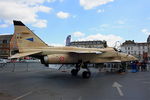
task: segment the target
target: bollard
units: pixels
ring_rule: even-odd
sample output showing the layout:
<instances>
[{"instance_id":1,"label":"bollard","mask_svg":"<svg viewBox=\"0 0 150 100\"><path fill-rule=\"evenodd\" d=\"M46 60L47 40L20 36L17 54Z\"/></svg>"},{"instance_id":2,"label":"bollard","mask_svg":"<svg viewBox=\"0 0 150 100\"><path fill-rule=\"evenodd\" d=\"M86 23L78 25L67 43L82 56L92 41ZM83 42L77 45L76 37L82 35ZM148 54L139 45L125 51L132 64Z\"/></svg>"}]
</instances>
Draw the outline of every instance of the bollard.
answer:
<instances>
[{"instance_id":1,"label":"bollard","mask_svg":"<svg viewBox=\"0 0 150 100\"><path fill-rule=\"evenodd\" d=\"M148 63L146 67L147 71L149 71L149 68Z\"/></svg>"},{"instance_id":2,"label":"bollard","mask_svg":"<svg viewBox=\"0 0 150 100\"><path fill-rule=\"evenodd\" d=\"M141 67L140 65L139 69L140 73L142 71Z\"/></svg>"},{"instance_id":3,"label":"bollard","mask_svg":"<svg viewBox=\"0 0 150 100\"><path fill-rule=\"evenodd\" d=\"M60 100L63 100L63 96L62 97L61 95Z\"/></svg>"},{"instance_id":4,"label":"bollard","mask_svg":"<svg viewBox=\"0 0 150 100\"><path fill-rule=\"evenodd\" d=\"M12 72L16 71L15 70L15 63L13 61L13 68Z\"/></svg>"},{"instance_id":5,"label":"bollard","mask_svg":"<svg viewBox=\"0 0 150 100\"><path fill-rule=\"evenodd\" d=\"M29 66L28 62L27 61L27 72L30 71L28 70Z\"/></svg>"}]
</instances>

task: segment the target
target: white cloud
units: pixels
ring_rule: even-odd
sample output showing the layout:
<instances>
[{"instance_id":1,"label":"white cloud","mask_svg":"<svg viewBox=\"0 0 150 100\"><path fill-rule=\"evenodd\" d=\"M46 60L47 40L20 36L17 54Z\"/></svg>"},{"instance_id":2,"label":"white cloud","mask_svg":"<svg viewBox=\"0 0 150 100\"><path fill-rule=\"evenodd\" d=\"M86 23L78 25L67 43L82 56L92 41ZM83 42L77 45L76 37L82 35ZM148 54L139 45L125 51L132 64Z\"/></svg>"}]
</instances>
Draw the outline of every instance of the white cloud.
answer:
<instances>
[{"instance_id":1,"label":"white cloud","mask_svg":"<svg viewBox=\"0 0 150 100\"><path fill-rule=\"evenodd\" d=\"M97 10L97 13L101 13L105 12L104 9L101 9Z\"/></svg>"},{"instance_id":2,"label":"white cloud","mask_svg":"<svg viewBox=\"0 0 150 100\"><path fill-rule=\"evenodd\" d=\"M1 28L5 28L9 26L10 25L5 24L1 24L0 27Z\"/></svg>"},{"instance_id":3,"label":"white cloud","mask_svg":"<svg viewBox=\"0 0 150 100\"><path fill-rule=\"evenodd\" d=\"M108 24L103 24L99 26L101 27L99 28L107 28L111 26Z\"/></svg>"},{"instance_id":4,"label":"white cloud","mask_svg":"<svg viewBox=\"0 0 150 100\"><path fill-rule=\"evenodd\" d=\"M77 31L79 32L74 32L73 35L75 37L83 37L85 34L81 32Z\"/></svg>"},{"instance_id":5,"label":"white cloud","mask_svg":"<svg viewBox=\"0 0 150 100\"><path fill-rule=\"evenodd\" d=\"M42 12L49 13L50 9L51 10L53 9L45 6L43 6L39 5L41 6L36 6L33 8L35 12Z\"/></svg>"},{"instance_id":6,"label":"white cloud","mask_svg":"<svg viewBox=\"0 0 150 100\"><path fill-rule=\"evenodd\" d=\"M117 23L120 24L125 24L125 21L123 20L118 20Z\"/></svg>"},{"instance_id":7,"label":"white cloud","mask_svg":"<svg viewBox=\"0 0 150 100\"><path fill-rule=\"evenodd\" d=\"M98 6L100 6L106 4L110 2L113 2L115 0L80 0L80 5L84 7L85 10L89 10L94 8Z\"/></svg>"},{"instance_id":8,"label":"white cloud","mask_svg":"<svg viewBox=\"0 0 150 100\"><path fill-rule=\"evenodd\" d=\"M69 13L60 11L61 12L59 12L56 14L58 18L65 19L66 19L71 16L70 15Z\"/></svg>"},{"instance_id":9,"label":"white cloud","mask_svg":"<svg viewBox=\"0 0 150 100\"><path fill-rule=\"evenodd\" d=\"M64 2L64 0L59 0L60 2Z\"/></svg>"},{"instance_id":10,"label":"white cloud","mask_svg":"<svg viewBox=\"0 0 150 100\"><path fill-rule=\"evenodd\" d=\"M71 17L76 18L77 18L77 15L74 15Z\"/></svg>"},{"instance_id":11,"label":"white cloud","mask_svg":"<svg viewBox=\"0 0 150 100\"><path fill-rule=\"evenodd\" d=\"M32 25L39 28L45 28L47 25L47 20L40 20L36 23Z\"/></svg>"},{"instance_id":12,"label":"white cloud","mask_svg":"<svg viewBox=\"0 0 150 100\"><path fill-rule=\"evenodd\" d=\"M31 24L32 24L34 27L36 23L37 24L41 23L42 22L40 21L45 19L40 19L38 15L38 12L48 13L53 9L45 6L43 6L44 1L45 2L51 2L55 0L1 0L0 3L0 18L3 23L2 26L5 25L7 26L11 24L12 22L12 20L20 20L26 23ZM38 27L40 27L39 25Z\"/></svg>"},{"instance_id":13,"label":"white cloud","mask_svg":"<svg viewBox=\"0 0 150 100\"><path fill-rule=\"evenodd\" d=\"M147 35L150 35L150 31L147 29L143 29L140 31Z\"/></svg>"},{"instance_id":14,"label":"white cloud","mask_svg":"<svg viewBox=\"0 0 150 100\"><path fill-rule=\"evenodd\" d=\"M90 41L95 40L102 40L103 42L103 40L107 41L108 46L113 47L115 46L116 41L123 41L123 38L122 37L111 34L106 35L100 34L96 34L94 35L90 35L86 37L78 39L84 41L92 40Z\"/></svg>"}]
</instances>

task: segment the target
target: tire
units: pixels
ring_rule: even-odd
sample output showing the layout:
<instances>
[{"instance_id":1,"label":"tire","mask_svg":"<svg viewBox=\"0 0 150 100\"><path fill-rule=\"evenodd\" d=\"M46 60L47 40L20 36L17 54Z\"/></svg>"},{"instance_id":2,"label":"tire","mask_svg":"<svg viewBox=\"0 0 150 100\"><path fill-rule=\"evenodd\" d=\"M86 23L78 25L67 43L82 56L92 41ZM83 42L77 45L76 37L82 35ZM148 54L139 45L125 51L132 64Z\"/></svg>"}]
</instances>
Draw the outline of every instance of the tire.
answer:
<instances>
[{"instance_id":1,"label":"tire","mask_svg":"<svg viewBox=\"0 0 150 100\"><path fill-rule=\"evenodd\" d=\"M78 72L78 70L74 69L72 69L71 72L72 76L77 76Z\"/></svg>"},{"instance_id":2,"label":"tire","mask_svg":"<svg viewBox=\"0 0 150 100\"><path fill-rule=\"evenodd\" d=\"M90 78L91 74L92 73L88 71L84 71L82 74L82 77L86 79Z\"/></svg>"}]
</instances>

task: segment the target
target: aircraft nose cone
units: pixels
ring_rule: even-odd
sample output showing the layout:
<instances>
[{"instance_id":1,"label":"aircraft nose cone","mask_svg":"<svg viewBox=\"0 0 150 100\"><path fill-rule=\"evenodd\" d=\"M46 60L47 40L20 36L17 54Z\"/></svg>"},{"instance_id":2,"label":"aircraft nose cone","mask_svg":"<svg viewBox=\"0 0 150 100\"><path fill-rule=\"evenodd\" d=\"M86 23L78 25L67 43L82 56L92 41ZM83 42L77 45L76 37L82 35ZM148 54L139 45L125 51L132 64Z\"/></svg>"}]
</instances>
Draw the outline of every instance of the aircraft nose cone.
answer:
<instances>
[{"instance_id":1,"label":"aircraft nose cone","mask_svg":"<svg viewBox=\"0 0 150 100\"><path fill-rule=\"evenodd\" d=\"M120 53L121 61L134 61L139 60L137 58L131 55L123 53Z\"/></svg>"},{"instance_id":2,"label":"aircraft nose cone","mask_svg":"<svg viewBox=\"0 0 150 100\"><path fill-rule=\"evenodd\" d=\"M137 58L131 55L129 55L129 59L132 61L134 61L139 60Z\"/></svg>"}]
</instances>

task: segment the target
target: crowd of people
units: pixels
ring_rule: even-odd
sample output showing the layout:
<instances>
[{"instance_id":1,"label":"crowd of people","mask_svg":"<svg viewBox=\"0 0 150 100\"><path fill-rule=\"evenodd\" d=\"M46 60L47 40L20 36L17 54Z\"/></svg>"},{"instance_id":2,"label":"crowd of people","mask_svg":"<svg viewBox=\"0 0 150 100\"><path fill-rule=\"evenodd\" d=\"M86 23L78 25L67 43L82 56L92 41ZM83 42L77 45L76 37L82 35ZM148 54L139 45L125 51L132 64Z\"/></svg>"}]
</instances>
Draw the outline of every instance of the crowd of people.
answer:
<instances>
[{"instance_id":1,"label":"crowd of people","mask_svg":"<svg viewBox=\"0 0 150 100\"><path fill-rule=\"evenodd\" d=\"M141 62L135 61L130 63L132 64L130 65L132 70L132 72L145 71L147 71L147 63L145 61Z\"/></svg>"},{"instance_id":2,"label":"crowd of people","mask_svg":"<svg viewBox=\"0 0 150 100\"><path fill-rule=\"evenodd\" d=\"M116 72L116 71L120 73L123 73L128 71L131 72L136 73L134 72L139 72L144 71L142 72L149 71L150 71L150 63L149 63L145 61L140 62L142 61L131 61L133 62L128 62L114 63L108 63L98 64L97 67L95 65L95 67L100 69L98 70L101 72Z\"/></svg>"}]
</instances>

